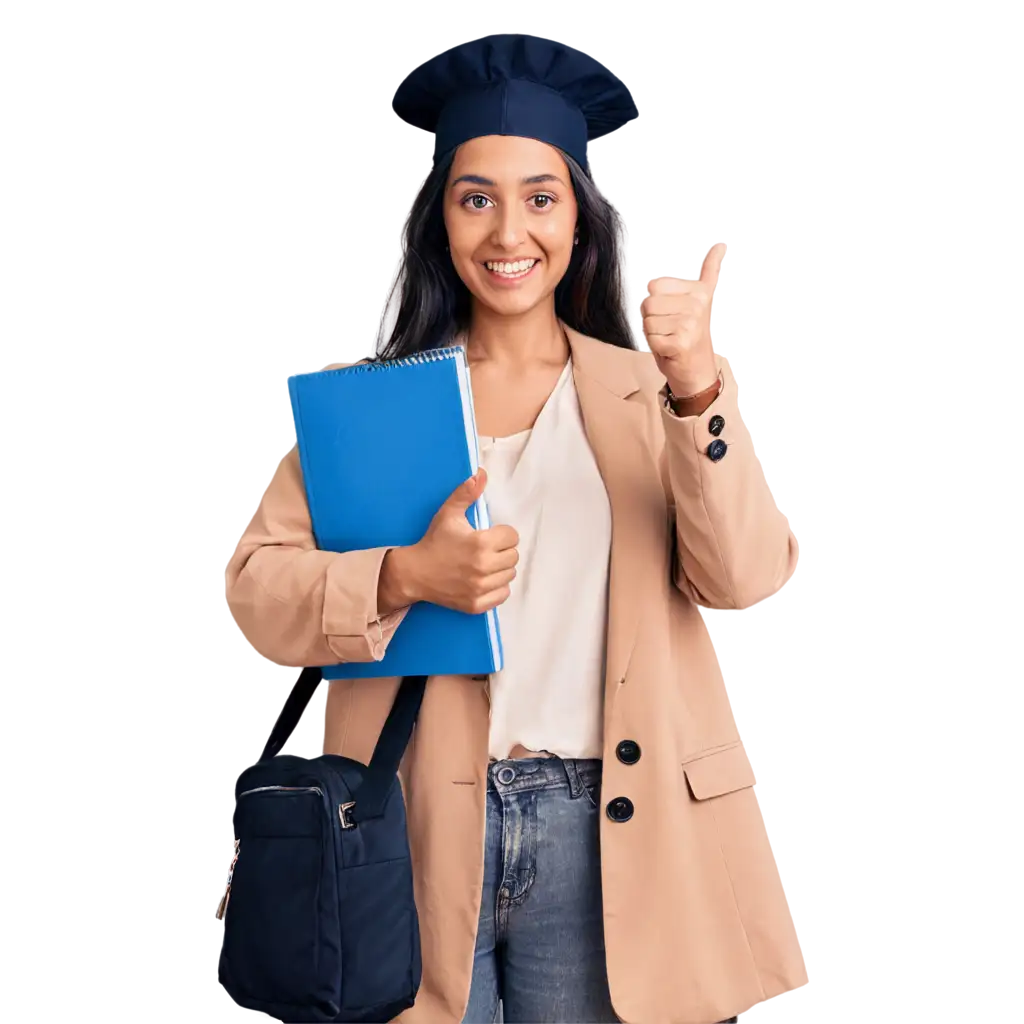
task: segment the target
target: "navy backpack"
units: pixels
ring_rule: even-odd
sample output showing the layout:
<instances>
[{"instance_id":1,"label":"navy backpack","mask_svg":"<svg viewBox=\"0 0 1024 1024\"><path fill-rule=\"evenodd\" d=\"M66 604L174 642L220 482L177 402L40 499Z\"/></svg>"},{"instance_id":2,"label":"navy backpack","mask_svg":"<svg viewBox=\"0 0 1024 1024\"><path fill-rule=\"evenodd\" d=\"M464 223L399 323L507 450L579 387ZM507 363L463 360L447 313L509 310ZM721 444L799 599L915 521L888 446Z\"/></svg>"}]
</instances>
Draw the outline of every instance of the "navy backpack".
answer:
<instances>
[{"instance_id":1,"label":"navy backpack","mask_svg":"<svg viewBox=\"0 0 1024 1024\"><path fill-rule=\"evenodd\" d=\"M403 796L397 772L423 698L427 676L404 676L368 766L341 755L326 754L310 759L278 753L294 729L322 677L320 668L304 668L274 727L259 762L244 770L235 784L234 857L217 917L225 922L218 979L236 1003L285 1022L387 1022L412 1005L421 980L421 948Z\"/></svg>"}]
</instances>

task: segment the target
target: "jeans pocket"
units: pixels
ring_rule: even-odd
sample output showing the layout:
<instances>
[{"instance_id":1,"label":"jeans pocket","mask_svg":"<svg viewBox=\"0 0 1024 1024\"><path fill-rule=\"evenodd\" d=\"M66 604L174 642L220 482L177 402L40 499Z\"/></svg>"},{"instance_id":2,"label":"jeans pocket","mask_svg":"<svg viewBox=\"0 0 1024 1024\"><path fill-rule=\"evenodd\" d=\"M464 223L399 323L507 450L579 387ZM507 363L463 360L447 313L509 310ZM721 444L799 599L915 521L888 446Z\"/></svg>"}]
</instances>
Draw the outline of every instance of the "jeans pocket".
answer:
<instances>
[{"instance_id":1,"label":"jeans pocket","mask_svg":"<svg viewBox=\"0 0 1024 1024\"><path fill-rule=\"evenodd\" d=\"M595 809L599 809L600 805L601 791L601 778L600 774L595 775L591 773L581 773L580 778L583 789L582 797Z\"/></svg>"}]
</instances>

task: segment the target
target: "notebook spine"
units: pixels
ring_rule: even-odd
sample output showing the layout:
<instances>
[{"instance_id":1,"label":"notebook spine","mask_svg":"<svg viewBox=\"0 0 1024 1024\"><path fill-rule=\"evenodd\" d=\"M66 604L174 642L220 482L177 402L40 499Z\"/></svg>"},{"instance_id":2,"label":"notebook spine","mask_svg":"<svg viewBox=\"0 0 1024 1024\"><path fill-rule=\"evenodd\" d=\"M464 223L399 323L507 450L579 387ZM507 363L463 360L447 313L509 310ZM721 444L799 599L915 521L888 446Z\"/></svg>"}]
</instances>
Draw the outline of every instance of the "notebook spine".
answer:
<instances>
[{"instance_id":1,"label":"notebook spine","mask_svg":"<svg viewBox=\"0 0 1024 1024\"><path fill-rule=\"evenodd\" d=\"M457 357L463 350L461 346L448 346L440 348L430 349L405 357L397 359L371 362L362 362L330 371L324 371L331 373L355 373L388 370L397 367L433 362Z\"/></svg>"}]
</instances>

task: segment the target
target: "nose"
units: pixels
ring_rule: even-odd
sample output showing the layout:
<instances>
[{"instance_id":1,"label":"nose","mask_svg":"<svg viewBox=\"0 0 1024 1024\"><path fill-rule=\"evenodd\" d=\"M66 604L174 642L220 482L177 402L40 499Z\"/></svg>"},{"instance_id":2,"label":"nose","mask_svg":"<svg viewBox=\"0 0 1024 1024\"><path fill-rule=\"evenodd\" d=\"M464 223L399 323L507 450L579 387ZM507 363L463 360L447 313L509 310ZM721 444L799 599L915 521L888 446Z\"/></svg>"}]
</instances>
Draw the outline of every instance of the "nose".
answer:
<instances>
[{"instance_id":1,"label":"nose","mask_svg":"<svg viewBox=\"0 0 1024 1024\"><path fill-rule=\"evenodd\" d=\"M525 214L518 204L505 204L499 208L497 220L491 242L496 246L511 251L517 248L524 239L526 234L525 225Z\"/></svg>"}]
</instances>

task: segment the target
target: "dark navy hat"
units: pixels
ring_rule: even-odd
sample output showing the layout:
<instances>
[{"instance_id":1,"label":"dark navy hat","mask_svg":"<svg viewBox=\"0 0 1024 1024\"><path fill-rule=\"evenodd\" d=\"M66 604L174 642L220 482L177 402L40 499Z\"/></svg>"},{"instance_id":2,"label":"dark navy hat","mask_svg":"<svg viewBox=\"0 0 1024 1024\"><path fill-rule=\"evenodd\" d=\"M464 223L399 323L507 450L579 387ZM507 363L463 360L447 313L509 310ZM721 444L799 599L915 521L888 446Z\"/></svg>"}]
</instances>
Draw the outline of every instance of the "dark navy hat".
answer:
<instances>
[{"instance_id":1,"label":"dark navy hat","mask_svg":"<svg viewBox=\"0 0 1024 1024\"><path fill-rule=\"evenodd\" d=\"M393 98L392 108L404 121L435 134L434 163L456 146L474 137L493 134L525 136L558 146L587 169L586 142L609 133L639 115L627 87L597 60L562 43L524 34L496 34L458 45L422 63L403 80Z\"/></svg>"}]
</instances>

